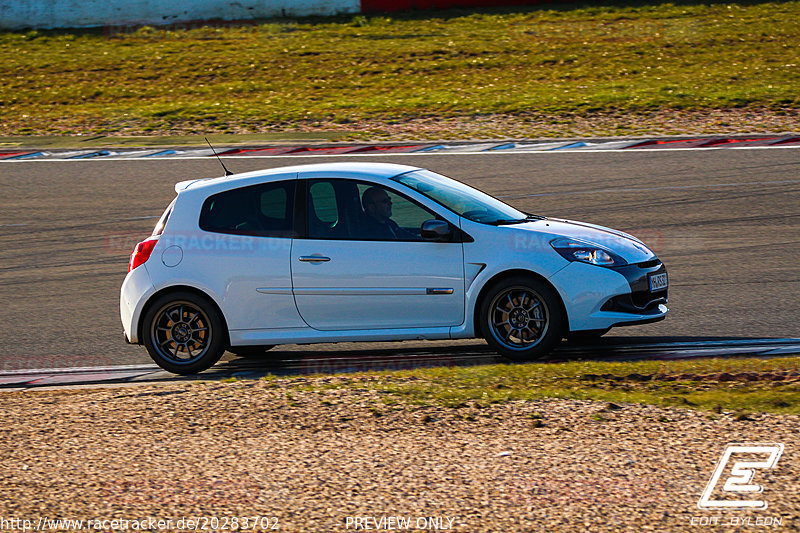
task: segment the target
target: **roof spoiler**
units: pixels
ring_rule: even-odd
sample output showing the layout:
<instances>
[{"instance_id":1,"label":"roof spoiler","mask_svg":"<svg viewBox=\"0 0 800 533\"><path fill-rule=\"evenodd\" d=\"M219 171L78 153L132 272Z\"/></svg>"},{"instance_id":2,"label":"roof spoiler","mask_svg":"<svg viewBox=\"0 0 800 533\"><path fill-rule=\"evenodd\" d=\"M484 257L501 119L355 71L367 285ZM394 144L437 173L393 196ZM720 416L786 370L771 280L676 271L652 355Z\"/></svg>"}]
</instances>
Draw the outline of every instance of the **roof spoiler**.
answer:
<instances>
[{"instance_id":1,"label":"roof spoiler","mask_svg":"<svg viewBox=\"0 0 800 533\"><path fill-rule=\"evenodd\" d=\"M176 183L174 188L176 193L180 193L183 190L187 189L193 184L197 182L204 181L204 179L195 179L191 180L187 180Z\"/></svg>"}]
</instances>

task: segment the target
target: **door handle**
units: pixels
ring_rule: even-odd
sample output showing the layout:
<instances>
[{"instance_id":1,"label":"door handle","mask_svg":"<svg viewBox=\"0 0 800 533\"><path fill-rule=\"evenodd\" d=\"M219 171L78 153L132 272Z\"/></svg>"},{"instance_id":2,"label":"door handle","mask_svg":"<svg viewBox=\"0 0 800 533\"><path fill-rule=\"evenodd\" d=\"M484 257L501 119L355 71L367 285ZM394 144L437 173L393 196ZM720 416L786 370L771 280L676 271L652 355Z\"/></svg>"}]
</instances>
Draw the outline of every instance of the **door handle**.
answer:
<instances>
[{"instance_id":1,"label":"door handle","mask_svg":"<svg viewBox=\"0 0 800 533\"><path fill-rule=\"evenodd\" d=\"M329 257L322 256L322 255L315 254L310 256L300 256L299 260L302 262L319 263L331 261Z\"/></svg>"}]
</instances>

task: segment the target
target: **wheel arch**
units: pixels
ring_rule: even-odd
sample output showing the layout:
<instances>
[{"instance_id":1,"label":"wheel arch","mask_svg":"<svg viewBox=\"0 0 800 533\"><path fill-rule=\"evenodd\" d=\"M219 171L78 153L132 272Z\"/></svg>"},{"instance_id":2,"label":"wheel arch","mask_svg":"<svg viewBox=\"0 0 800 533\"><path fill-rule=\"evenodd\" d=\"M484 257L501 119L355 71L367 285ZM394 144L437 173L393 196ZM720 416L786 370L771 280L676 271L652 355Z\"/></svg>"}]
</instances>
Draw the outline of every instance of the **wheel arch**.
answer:
<instances>
[{"instance_id":1,"label":"wheel arch","mask_svg":"<svg viewBox=\"0 0 800 533\"><path fill-rule=\"evenodd\" d=\"M144 318L152 305L159 298L167 294L177 292L189 292L208 301L214 307L221 319L223 326L225 341L225 347L230 346L230 339L227 322L224 314L221 308L214 298L204 291L195 287L187 285L175 285L163 288L151 295L143 307L138 319L137 328L137 337L141 344L142 340Z\"/></svg>"},{"instance_id":2,"label":"wheel arch","mask_svg":"<svg viewBox=\"0 0 800 533\"><path fill-rule=\"evenodd\" d=\"M569 318L563 298L557 288L543 276L533 271L524 269L512 269L497 273L486 281L482 286L475 301L475 305L472 311L473 317L473 322L476 336L480 337L484 336L483 326L480 320L480 311L491 287L496 283L505 279L520 276L532 278L543 283L551 288L557 296L564 320L565 334L570 331L569 322Z\"/></svg>"}]
</instances>

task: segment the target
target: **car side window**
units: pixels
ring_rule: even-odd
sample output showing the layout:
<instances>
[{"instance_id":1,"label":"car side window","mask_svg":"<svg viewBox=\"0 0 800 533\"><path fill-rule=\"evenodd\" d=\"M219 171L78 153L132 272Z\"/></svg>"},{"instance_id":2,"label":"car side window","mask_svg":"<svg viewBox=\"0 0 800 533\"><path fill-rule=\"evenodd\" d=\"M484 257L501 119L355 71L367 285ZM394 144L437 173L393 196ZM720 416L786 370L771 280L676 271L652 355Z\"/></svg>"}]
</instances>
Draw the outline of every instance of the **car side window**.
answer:
<instances>
[{"instance_id":1,"label":"car side window","mask_svg":"<svg viewBox=\"0 0 800 533\"><path fill-rule=\"evenodd\" d=\"M412 235L413 239L406 238L398 240L422 240L420 236L420 230L422 223L428 220L438 218L435 214L418 204L398 194L390 189L383 188L390 201L391 209L390 219L408 236L408 234ZM370 195L367 192L371 185L363 184L358 184L359 192L363 204L364 195Z\"/></svg>"},{"instance_id":2,"label":"car side window","mask_svg":"<svg viewBox=\"0 0 800 533\"><path fill-rule=\"evenodd\" d=\"M293 237L293 210L296 179L280 182L263 184L239 188L212 195L204 202L200 216L199 225L202 230L218 233L271 237Z\"/></svg>"},{"instance_id":3,"label":"car side window","mask_svg":"<svg viewBox=\"0 0 800 533\"><path fill-rule=\"evenodd\" d=\"M307 210L308 222L308 237L312 239L422 241L420 230L422 223L427 220L439 218L436 214L389 188L370 183L343 179L317 179L309 181Z\"/></svg>"},{"instance_id":4,"label":"car side window","mask_svg":"<svg viewBox=\"0 0 800 533\"><path fill-rule=\"evenodd\" d=\"M332 184L327 181L318 181L311 184L309 188L309 208L312 213L311 219L319 222L327 228L334 227L338 221L338 211L335 191ZM320 228L320 224L315 224L317 230Z\"/></svg>"}]
</instances>

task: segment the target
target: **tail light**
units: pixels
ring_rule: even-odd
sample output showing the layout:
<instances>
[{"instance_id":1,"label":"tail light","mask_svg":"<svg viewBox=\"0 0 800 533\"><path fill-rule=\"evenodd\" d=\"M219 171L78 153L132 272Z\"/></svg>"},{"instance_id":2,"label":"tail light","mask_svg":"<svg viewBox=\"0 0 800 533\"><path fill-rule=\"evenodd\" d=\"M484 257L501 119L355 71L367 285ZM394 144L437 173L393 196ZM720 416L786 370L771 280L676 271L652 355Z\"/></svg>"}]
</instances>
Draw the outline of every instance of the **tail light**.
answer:
<instances>
[{"instance_id":1,"label":"tail light","mask_svg":"<svg viewBox=\"0 0 800 533\"><path fill-rule=\"evenodd\" d=\"M151 237L137 244L133 252L130 257L129 268L128 273L147 261L158 241L158 237Z\"/></svg>"}]
</instances>

